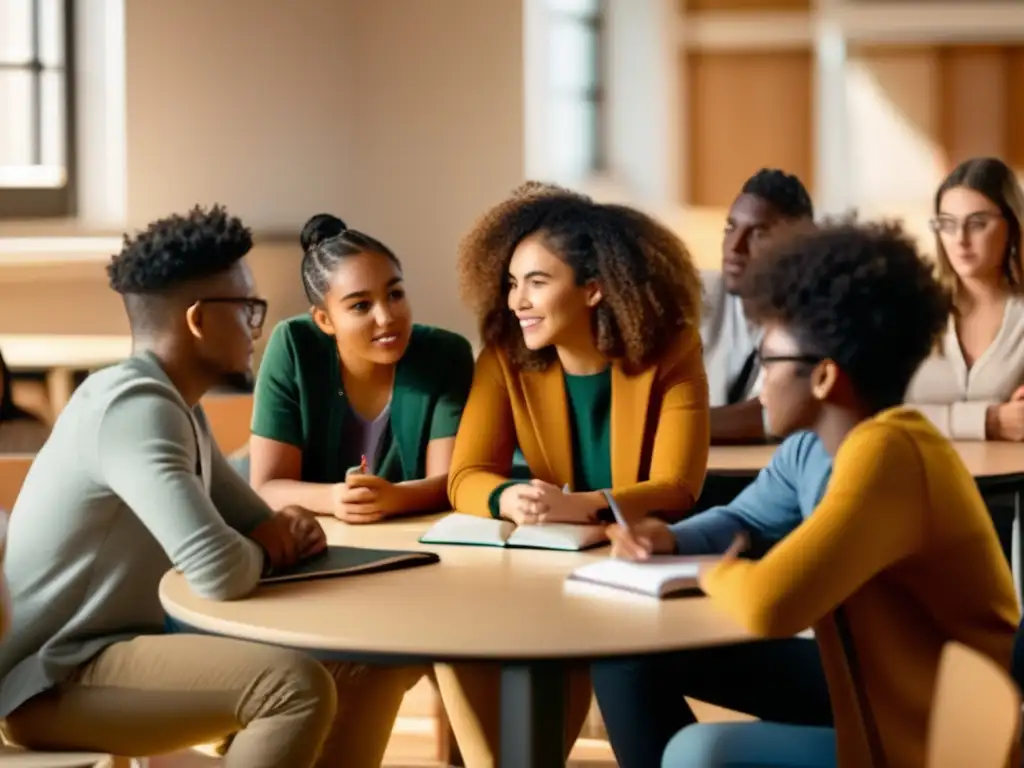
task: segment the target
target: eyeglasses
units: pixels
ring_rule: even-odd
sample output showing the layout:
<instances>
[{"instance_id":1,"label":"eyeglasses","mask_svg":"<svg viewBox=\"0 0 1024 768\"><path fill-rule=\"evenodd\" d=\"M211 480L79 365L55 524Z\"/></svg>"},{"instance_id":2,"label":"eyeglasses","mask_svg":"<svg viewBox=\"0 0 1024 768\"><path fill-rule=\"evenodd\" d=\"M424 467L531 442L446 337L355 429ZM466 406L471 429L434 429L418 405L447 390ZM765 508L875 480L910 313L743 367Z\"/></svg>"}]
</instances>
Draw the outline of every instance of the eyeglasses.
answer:
<instances>
[{"instance_id":1,"label":"eyeglasses","mask_svg":"<svg viewBox=\"0 0 1024 768\"><path fill-rule=\"evenodd\" d=\"M779 355L765 354L762 350L757 350L756 354L758 359L762 365L773 363L788 362L802 363L808 365L817 365L827 358L809 354L801 354Z\"/></svg>"},{"instance_id":2,"label":"eyeglasses","mask_svg":"<svg viewBox=\"0 0 1024 768\"><path fill-rule=\"evenodd\" d=\"M241 305L245 307L248 325L253 330L259 330L265 322L268 305L267 299L244 297L210 297L199 300L195 303L216 303Z\"/></svg>"},{"instance_id":3,"label":"eyeglasses","mask_svg":"<svg viewBox=\"0 0 1024 768\"><path fill-rule=\"evenodd\" d=\"M1001 213L990 211L980 211L967 215L962 220L950 215L941 215L932 219L930 223L931 229L937 233L949 236L955 236L962 230L968 237L983 232L994 222L1003 217Z\"/></svg>"}]
</instances>

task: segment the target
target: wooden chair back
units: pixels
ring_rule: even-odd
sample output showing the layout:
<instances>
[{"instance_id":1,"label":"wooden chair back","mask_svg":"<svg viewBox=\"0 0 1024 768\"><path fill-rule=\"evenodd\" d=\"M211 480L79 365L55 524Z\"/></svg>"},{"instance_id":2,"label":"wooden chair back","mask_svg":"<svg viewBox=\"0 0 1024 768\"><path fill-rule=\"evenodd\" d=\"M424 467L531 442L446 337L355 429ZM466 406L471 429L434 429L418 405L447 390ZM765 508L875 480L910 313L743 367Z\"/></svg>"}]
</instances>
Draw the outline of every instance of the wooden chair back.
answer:
<instances>
[{"instance_id":1,"label":"wooden chair back","mask_svg":"<svg viewBox=\"0 0 1024 768\"><path fill-rule=\"evenodd\" d=\"M1021 710L1020 692L1008 673L987 657L960 643L950 641L943 650L929 725L927 768L1005 768L1015 741L1019 739Z\"/></svg>"},{"instance_id":2,"label":"wooden chair back","mask_svg":"<svg viewBox=\"0 0 1024 768\"><path fill-rule=\"evenodd\" d=\"M0 459L0 509L9 513L13 508L26 476L35 458L35 454L1 454Z\"/></svg>"},{"instance_id":3,"label":"wooden chair back","mask_svg":"<svg viewBox=\"0 0 1024 768\"><path fill-rule=\"evenodd\" d=\"M229 455L248 444L253 406L253 397L249 394L210 394L203 398L201 403L213 436L223 454Z\"/></svg>"}]
</instances>

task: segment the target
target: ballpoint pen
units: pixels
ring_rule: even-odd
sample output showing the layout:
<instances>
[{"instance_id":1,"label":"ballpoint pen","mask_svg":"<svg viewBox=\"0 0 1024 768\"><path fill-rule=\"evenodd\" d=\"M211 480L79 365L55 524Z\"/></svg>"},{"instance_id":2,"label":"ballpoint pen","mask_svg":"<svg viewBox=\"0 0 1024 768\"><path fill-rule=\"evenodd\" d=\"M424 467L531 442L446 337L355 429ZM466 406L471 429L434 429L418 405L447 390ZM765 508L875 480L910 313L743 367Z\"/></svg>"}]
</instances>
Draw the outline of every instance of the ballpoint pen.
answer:
<instances>
[{"instance_id":1,"label":"ballpoint pen","mask_svg":"<svg viewBox=\"0 0 1024 768\"><path fill-rule=\"evenodd\" d=\"M628 532L630 527L620 508L614 499L610 491L606 490L602 490L601 492L604 496L613 515L617 523Z\"/></svg>"}]
</instances>

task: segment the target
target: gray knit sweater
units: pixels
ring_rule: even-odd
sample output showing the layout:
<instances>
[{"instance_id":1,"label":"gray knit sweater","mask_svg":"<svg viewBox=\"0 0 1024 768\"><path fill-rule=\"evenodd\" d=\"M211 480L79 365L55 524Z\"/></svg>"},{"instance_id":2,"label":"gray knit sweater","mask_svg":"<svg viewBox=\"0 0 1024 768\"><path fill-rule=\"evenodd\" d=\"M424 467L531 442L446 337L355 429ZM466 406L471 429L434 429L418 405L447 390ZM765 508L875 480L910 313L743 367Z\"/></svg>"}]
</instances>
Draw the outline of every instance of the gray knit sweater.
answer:
<instances>
[{"instance_id":1,"label":"gray knit sweater","mask_svg":"<svg viewBox=\"0 0 1024 768\"><path fill-rule=\"evenodd\" d=\"M263 551L245 535L272 512L228 464L211 439L201 408L189 409L153 356L144 353L91 375L74 394L32 466L11 515L4 566L13 606L12 626L0 645L0 719L34 696L60 682L108 645L140 635L163 632L165 617L158 599L158 582L171 566L181 571L196 592L208 598L226 600L242 597L255 588L263 566Z\"/></svg>"}]
</instances>

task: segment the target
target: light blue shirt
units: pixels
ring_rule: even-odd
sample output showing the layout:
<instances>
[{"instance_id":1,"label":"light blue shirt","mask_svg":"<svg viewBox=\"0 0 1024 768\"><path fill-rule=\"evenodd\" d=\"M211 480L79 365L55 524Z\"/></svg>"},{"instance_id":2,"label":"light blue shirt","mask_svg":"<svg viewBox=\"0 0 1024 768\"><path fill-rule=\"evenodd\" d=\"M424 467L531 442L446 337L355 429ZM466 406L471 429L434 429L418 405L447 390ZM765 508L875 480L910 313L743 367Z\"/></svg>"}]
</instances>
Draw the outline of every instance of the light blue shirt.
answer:
<instances>
[{"instance_id":1,"label":"light blue shirt","mask_svg":"<svg viewBox=\"0 0 1024 768\"><path fill-rule=\"evenodd\" d=\"M811 514L824 494L832 470L832 458L813 432L798 432L785 439L776 450L769 464L757 476L731 503L706 510L671 526L680 554L716 554L726 551L737 533L744 531L771 543L781 540Z\"/></svg>"}]
</instances>

